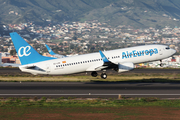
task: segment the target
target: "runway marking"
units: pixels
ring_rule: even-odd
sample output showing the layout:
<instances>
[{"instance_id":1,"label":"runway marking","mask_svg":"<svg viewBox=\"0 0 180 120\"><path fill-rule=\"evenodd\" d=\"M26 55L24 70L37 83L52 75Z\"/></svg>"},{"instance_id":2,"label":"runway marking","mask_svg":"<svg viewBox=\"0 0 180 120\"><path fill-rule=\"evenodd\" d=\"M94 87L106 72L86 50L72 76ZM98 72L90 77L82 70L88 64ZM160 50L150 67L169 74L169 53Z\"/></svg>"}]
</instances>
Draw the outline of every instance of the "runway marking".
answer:
<instances>
[{"instance_id":1,"label":"runway marking","mask_svg":"<svg viewBox=\"0 0 180 120\"><path fill-rule=\"evenodd\" d=\"M67 95L67 96L69 95L74 96L72 95L77 96L85 96L83 95L90 96L99 96L97 95L105 96L109 96L122 95L137 96L145 96L143 95L148 96L180 96L180 94L95 94L90 93L86 94L0 94L0 96L4 96L2 95L7 96L19 96L17 95L22 96L41 96L45 95L52 96L58 96Z\"/></svg>"}]
</instances>

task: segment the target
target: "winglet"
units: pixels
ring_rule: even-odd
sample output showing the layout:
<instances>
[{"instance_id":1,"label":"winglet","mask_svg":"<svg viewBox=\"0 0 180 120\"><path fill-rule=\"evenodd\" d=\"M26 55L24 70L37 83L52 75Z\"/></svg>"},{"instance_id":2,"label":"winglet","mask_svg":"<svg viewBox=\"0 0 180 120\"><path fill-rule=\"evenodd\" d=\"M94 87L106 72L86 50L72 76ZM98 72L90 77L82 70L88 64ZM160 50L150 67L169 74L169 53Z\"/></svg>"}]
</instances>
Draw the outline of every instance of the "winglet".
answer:
<instances>
[{"instance_id":1,"label":"winglet","mask_svg":"<svg viewBox=\"0 0 180 120\"><path fill-rule=\"evenodd\" d=\"M51 55L55 55L55 54L46 43L45 45L48 50L48 51Z\"/></svg>"},{"instance_id":2,"label":"winglet","mask_svg":"<svg viewBox=\"0 0 180 120\"><path fill-rule=\"evenodd\" d=\"M107 58L103 53L103 52L99 50L99 51L104 63L106 63L110 62Z\"/></svg>"}]
</instances>

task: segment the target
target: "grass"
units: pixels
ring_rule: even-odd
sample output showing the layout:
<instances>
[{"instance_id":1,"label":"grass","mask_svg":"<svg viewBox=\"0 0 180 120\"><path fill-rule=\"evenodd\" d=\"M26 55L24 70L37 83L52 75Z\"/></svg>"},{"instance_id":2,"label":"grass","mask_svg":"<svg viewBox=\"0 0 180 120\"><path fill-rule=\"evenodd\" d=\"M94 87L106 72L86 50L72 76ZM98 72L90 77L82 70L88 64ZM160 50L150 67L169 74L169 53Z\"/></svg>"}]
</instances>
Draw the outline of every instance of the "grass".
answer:
<instances>
[{"instance_id":1,"label":"grass","mask_svg":"<svg viewBox=\"0 0 180 120\"><path fill-rule=\"evenodd\" d=\"M130 119L142 119L146 118L155 119L160 119L169 118L174 119L180 115L180 100L162 100L155 98L133 98L111 99L102 99L98 98L90 99L65 98L58 98L50 99L45 97L39 98L35 97L31 98L16 98L10 97L12 98L0 98L0 118L3 119L74 119L78 120L81 119L98 119L96 120L103 119Z\"/></svg>"},{"instance_id":2,"label":"grass","mask_svg":"<svg viewBox=\"0 0 180 120\"><path fill-rule=\"evenodd\" d=\"M9 98L0 98L0 107L7 107L12 106L21 107L34 106L38 107L42 106L47 107L112 107L131 106L135 106L133 107L140 106L154 106L171 107L175 107L180 108L180 100L176 99L177 100L163 100L156 98L151 97L147 98L128 98L114 99L116 98L111 99L107 99L95 98L89 99L71 98L64 98L66 97L54 98L52 99L44 97L40 98L35 97L31 98L17 98L11 97Z\"/></svg>"},{"instance_id":3,"label":"grass","mask_svg":"<svg viewBox=\"0 0 180 120\"><path fill-rule=\"evenodd\" d=\"M75 75L57 76L50 76L44 75L46 76L42 76L22 75L1 75L0 77L0 81L5 82L25 82L49 82L47 81L56 82L99 82L103 81L108 82L180 82L180 74L130 74L124 74L122 75L109 75L107 79L102 79L99 75L98 77L94 77L87 75L78 75L80 76Z\"/></svg>"}]
</instances>

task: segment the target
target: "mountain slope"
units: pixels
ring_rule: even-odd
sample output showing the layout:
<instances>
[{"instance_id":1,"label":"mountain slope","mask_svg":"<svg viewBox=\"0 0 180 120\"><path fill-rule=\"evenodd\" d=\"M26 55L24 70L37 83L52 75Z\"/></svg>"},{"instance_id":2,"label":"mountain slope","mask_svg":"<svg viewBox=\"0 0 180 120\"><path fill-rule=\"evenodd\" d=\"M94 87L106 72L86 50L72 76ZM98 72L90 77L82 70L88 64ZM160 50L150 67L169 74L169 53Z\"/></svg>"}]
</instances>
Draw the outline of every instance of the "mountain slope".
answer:
<instances>
[{"instance_id":1,"label":"mountain slope","mask_svg":"<svg viewBox=\"0 0 180 120\"><path fill-rule=\"evenodd\" d=\"M50 19L50 20L59 21L77 21L83 14L96 8L100 8L110 4L112 2L117 0L107 0L97 0L97 3L96 0L54 0L0 0L0 12L1 16L0 18L3 23L9 23L13 22L13 23L29 21L43 22Z\"/></svg>"},{"instance_id":2,"label":"mountain slope","mask_svg":"<svg viewBox=\"0 0 180 120\"><path fill-rule=\"evenodd\" d=\"M137 28L146 27L153 26L151 27L168 25L173 26L178 26L180 22L179 23L180 15L180 0L0 0L0 19L1 23L7 24L12 23L12 24L21 22L34 21L38 23L46 23L46 21L50 20L55 22L74 21L97 20L103 22L107 22L113 26L124 25L129 25L133 26Z\"/></svg>"},{"instance_id":3,"label":"mountain slope","mask_svg":"<svg viewBox=\"0 0 180 120\"><path fill-rule=\"evenodd\" d=\"M179 21L176 19L180 19L180 1L178 0L150 0L152 1L146 0L121 0L117 2L103 8L95 9L86 14L85 17L88 20L98 19L101 21L107 21L111 23L113 24L111 25L119 25L117 24L124 25L130 25L138 28L139 27L148 27L150 26L155 27L156 25L160 25L162 26L167 25L174 26L179 25Z\"/></svg>"}]
</instances>

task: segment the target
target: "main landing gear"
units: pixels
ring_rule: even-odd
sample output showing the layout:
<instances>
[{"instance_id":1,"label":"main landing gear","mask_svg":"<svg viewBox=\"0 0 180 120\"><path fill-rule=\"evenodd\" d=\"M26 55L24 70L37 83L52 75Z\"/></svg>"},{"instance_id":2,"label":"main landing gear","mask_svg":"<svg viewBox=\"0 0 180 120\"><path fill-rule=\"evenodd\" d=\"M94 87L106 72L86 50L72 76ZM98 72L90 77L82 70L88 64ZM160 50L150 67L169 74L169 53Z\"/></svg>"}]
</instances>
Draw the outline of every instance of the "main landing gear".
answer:
<instances>
[{"instance_id":1,"label":"main landing gear","mask_svg":"<svg viewBox=\"0 0 180 120\"><path fill-rule=\"evenodd\" d=\"M106 73L102 73L101 76L101 78L106 79L107 78L107 74Z\"/></svg>"},{"instance_id":2,"label":"main landing gear","mask_svg":"<svg viewBox=\"0 0 180 120\"><path fill-rule=\"evenodd\" d=\"M103 72L101 75L101 78L106 79L107 78L107 74ZM96 71L94 71L90 74L92 75L90 76L97 77L97 75L98 75Z\"/></svg>"},{"instance_id":3,"label":"main landing gear","mask_svg":"<svg viewBox=\"0 0 180 120\"><path fill-rule=\"evenodd\" d=\"M98 75L96 71L94 71L90 74L92 75L90 76L97 77L97 75Z\"/></svg>"},{"instance_id":4,"label":"main landing gear","mask_svg":"<svg viewBox=\"0 0 180 120\"><path fill-rule=\"evenodd\" d=\"M160 62L160 67L163 67L163 64L161 59Z\"/></svg>"}]
</instances>

